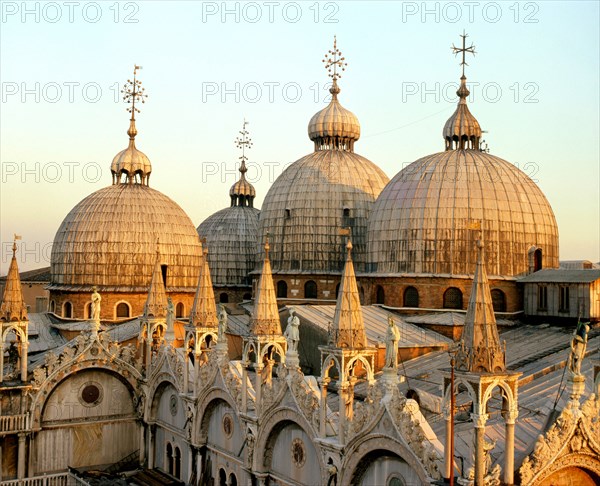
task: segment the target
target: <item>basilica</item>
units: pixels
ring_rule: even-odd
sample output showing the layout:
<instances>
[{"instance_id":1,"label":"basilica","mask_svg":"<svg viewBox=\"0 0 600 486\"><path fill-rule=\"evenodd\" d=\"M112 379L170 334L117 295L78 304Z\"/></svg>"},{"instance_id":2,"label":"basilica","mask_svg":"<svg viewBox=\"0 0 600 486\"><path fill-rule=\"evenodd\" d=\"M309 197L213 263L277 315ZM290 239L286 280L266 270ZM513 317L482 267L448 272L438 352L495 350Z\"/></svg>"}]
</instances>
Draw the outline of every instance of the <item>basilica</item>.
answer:
<instances>
[{"instance_id":1,"label":"basilica","mask_svg":"<svg viewBox=\"0 0 600 486\"><path fill-rule=\"evenodd\" d=\"M482 127L469 108L465 56L473 51L462 35L462 46L453 48L463 58L456 110L443 126L440 152L422 157L389 179L376 164L356 152L362 128L356 115L342 106L339 80L346 64L336 42L323 60L332 82L330 103L310 119L307 130L314 150L289 166L271 186L260 209L255 207L256 190L246 177L251 138L245 122L235 143L241 151L239 177L229 192L229 205L196 225L174 200L149 186L153 163L137 146L136 114L146 95L136 71L123 90L130 112L127 147L111 160L111 184L87 196L66 215L53 240L46 311L32 313L25 305L15 246L2 297L0 357L0 485L355 485L592 485L600 483L600 330L594 322L600 315L600 271L559 269L558 228L551 206L537 184L512 164L481 148Z\"/></svg>"}]
</instances>

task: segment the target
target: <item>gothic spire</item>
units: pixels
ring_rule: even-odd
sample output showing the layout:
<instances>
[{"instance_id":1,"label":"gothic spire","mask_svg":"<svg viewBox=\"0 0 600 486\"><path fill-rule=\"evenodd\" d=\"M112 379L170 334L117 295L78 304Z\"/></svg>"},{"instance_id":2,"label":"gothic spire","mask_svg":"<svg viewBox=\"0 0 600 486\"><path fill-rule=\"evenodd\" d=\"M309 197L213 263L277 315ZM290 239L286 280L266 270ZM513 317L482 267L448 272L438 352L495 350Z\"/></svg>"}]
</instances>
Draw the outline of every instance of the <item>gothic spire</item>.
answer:
<instances>
[{"instance_id":1,"label":"gothic spire","mask_svg":"<svg viewBox=\"0 0 600 486\"><path fill-rule=\"evenodd\" d=\"M255 305L251 315L250 328L251 334L256 335L282 335L278 309L271 270L271 266L269 258L269 253L270 247L267 235L267 240L264 247L265 251L265 257L261 274L256 292Z\"/></svg>"},{"instance_id":2,"label":"gothic spire","mask_svg":"<svg viewBox=\"0 0 600 486\"><path fill-rule=\"evenodd\" d=\"M12 248L13 254L6 280L6 285L4 291L0 308L0 320L7 322L16 321L27 321L28 319L26 306L23 297L16 255L17 246L16 240L22 237L15 235Z\"/></svg>"},{"instance_id":3,"label":"gothic spire","mask_svg":"<svg viewBox=\"0 0 600 486\"><path fill-rule=\"evenodd\" d=\"M157 240L156 253L156 258L148 295L144 308L144 317L161 318L166 318L167 301L166 291L163 279L161 268L160 252L159 247L159 243Z\"/></svg>"},{"instance_id":4,"label":"gothic spire","mask_svg":"<svg viewBox=\"0 0 600 486\"><path fill-rule=\"evenodd\" d=\"M365 348L367 343L365 333L363 317L353 264L351 254L352 248L352 244L349 239L346 246L347 252L347 257L341 280L334 317L333 326L333 339L335 347L344 348Z\"/></svg>"},{"instance_id":5,"label":"gothic spire","mask_svg":"<svg viewBox=\"0 0 600 486\"><path fill-rule=\"evenodd\" d=\"M190 324L199 327L218 328L218 321L214 293L208 260L208 251L205 247L202 261L202 265L197 288L190 316Z\"/></svg>"}]
</instances>

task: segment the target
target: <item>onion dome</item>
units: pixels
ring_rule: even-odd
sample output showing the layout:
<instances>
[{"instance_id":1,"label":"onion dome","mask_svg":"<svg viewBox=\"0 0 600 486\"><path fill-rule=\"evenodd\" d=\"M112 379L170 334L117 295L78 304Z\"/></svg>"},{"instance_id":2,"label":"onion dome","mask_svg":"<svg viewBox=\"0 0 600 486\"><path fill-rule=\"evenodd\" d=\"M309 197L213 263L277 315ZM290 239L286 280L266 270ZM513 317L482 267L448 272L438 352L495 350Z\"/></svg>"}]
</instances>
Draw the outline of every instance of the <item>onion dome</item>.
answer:
<instances>
[{"instance_id":1,"label":"onion dome","mask_svg":"<svg viewBox=\"0 0 600 486\"><path fill-rule=\"evenodd\" d=\"M446 142L446 150L459 149L478 149L479 147L482 132L479 123L469 110L467 104L467 98L470 93L466 85L466 78L463 74L461 78L461 87L456 91L460 99L456 110L452 116L447 120L443 130L443 136Z\"/></svg>"},{"instance_id":2,"label":"onion dome","mask_svg":"<svg viewBox=\"0 0 600 486\"><path fill-rule=\"evenodd\" d=\"M192 292L196 289L202 255L202 248L193 223L180 206L164 194L147 186L147 173L139 179L135 178L135 173L128 173L128 184L121 184L113 179L113 185L99 190L86 197L74 207L64 219L55 236L51 254L51 281L48 289L57 291L90 292L95 285L100 292L136 292L147 293L156 260L156 242L160 237L161 272L167 292L177 291ZM142 95L134 76L132 93L124 98L133 102L141 99ZM134 104L130 111L139 113Z\"/></svg>"},{"instance_id":3,"label":"onion dome","mask_svg":"<svg viewBox=\"0 0 600 486\"><path fill-rule=\"evenodd\" d=\"M256 247L258 239L258 222L260 211L252 206L256 193L254 187L245 179L246 167L246 161L245 150L253 146L246 129L247 122L244 121L243 130L239 132L243 137L236 139L236 146L242 150L240 173L242 177L230 188L231 206L215 213L210 216L198 226L197 231L201 238L205 239L207 245L211 250L207 257L211 270L213 284L217 287L228 287L251 286L252 282L249 274L254 270L256 259Z\"/></svg>"},{"instance_id":4,"label":"onion dome","mask_svg":"<svg viewBox=\"0 0 600 486\"><path fill-rule=\"evenodd\" d=\"M461 99L457 111L445 126L456 122L456 139L445 130L446 151L424 157L406 167L395 176L380 194L369 217L368 230L369 259L372 271L382 274L472 275L477 256L470 228L471 221L480 221L485 241L485 265L492 276L516 276L527 272L529 267L528 252L532 246L542 249L545 267L558 267L558 229L552 209L542 191L526 174L510 163L479 149L480 127L466 108L467 91L464 82L458 94ZM458 52L472 52L473 48L465 48L463 39L463 48ZM462 116L465 123L458 123ZM467 113L471 120L467 123Z\"/></svg>"},{"instance_id":5,"label":"onion dome","mask_svg":"<svg viewBox=\"0 0 600 486\"><path fill-rule=\"evenodd\" d=\"M275 273L341 273L346 258L342 249L345 243L344 231L350 226L354 247L354 261L358 269L362 271L365 264L367 219L373 203L389 179L382 170L372 162L354 152L354 143L360 136L360 126L355 116L340 106L338 99L339 89L337 81L346 64L334 41L334 49L330 51L324 60L333 80L332 100L329 106L315 115L309 125L309 135L315 144L314 152L294 162L273 183L263 202L259 224L261 239L258 250L260 256L267 231L271 236L271 261Z\"/></svg>"},{"instance_id":6,"label":"onion dome","mask_svg":"<svg viewBox=\"0 0 600 486\"><path fill-rule=\"evenodd\" d=\"M152 168L150 161L147 156L136 148L135 143L135 138L138 133L135 124L135 113L141 112L135 105L136 101L144 103L147 96L144 92L146 90L141 85L141 81L137 80L136 77L138 66L134 68L134 76L133 80L128 80L122 91L124 100L132 105L128 110L131 113L130 126L127 132L129 139L129 144L127 148L116 155L111 164L111 172L113 176L113 184L120 184L124 175L125 182L132 183L139 177L139 181L144 185L148 185L150 175Z\"/></svg>"}]
</instances>

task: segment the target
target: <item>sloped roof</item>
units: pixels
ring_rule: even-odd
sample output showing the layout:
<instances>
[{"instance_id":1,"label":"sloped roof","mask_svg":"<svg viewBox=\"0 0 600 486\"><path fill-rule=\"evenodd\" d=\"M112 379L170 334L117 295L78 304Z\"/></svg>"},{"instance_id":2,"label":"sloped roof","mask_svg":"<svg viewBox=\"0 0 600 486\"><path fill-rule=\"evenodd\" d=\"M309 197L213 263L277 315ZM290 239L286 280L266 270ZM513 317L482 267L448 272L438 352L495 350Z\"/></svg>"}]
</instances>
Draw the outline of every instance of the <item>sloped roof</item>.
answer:
<instances>
[{"instance_id":1,"label":"sloped roof","mask_svg":"<svg viewBox=\"0 0 600 486\"><path fill-rule=\"evenodd\" d=\"M558 269L544 269L518 279L519 282L528 283L590 283L600 279L600 269L584 269L580 270Z\"/></svg>"}]
</instances>

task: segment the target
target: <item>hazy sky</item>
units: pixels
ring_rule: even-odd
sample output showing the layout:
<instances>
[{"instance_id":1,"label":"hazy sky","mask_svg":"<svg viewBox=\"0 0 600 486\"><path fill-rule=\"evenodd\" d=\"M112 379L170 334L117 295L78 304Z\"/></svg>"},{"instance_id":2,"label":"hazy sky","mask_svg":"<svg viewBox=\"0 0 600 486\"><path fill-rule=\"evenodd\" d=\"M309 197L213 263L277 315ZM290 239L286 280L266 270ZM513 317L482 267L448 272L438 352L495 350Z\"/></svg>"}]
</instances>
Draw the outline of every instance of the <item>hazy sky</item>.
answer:
<instances>
[{"instance_id":1,"label":"hazy sky","mask_svg":"<svg viewBox=\"0 0 600 486\"><path fill-rule=\"evenodd\" d=\"M2 105L0 124L2 182L0 215L2 251L0 274L7 270L13 233L22 234L21 270L48 265L52 240L63 218L80 199L111 183L110 161L127 143L128 114L118 92L132 74L134 62L144 67L139 75L150 97L138 116L136 145L153 161L150 185L168 195L183 207L196 226L210 214L229 205L228 189L239 176L235 169L239 154L233 142L246 116L253 141L249 177L257 188L257 208L277 174L287 165L313 150L306 131L309 118L326 104L328 78L321 62L335 35L349 66L340 81L340 102L359 117L363 133L354 150L379 165L391 177L410 162L443 149L442 127L455 108L460 68L450 49L465 29L478 52L466 69L471 91L470 108L483 127L490 152L520 167L539 184L552 206L560 229L560 258L600 260L599 237L599 2L377 2L355 1L321 2L161 2L19 2L2 1L0 33Z\"/></svg>"}]
</instances>

